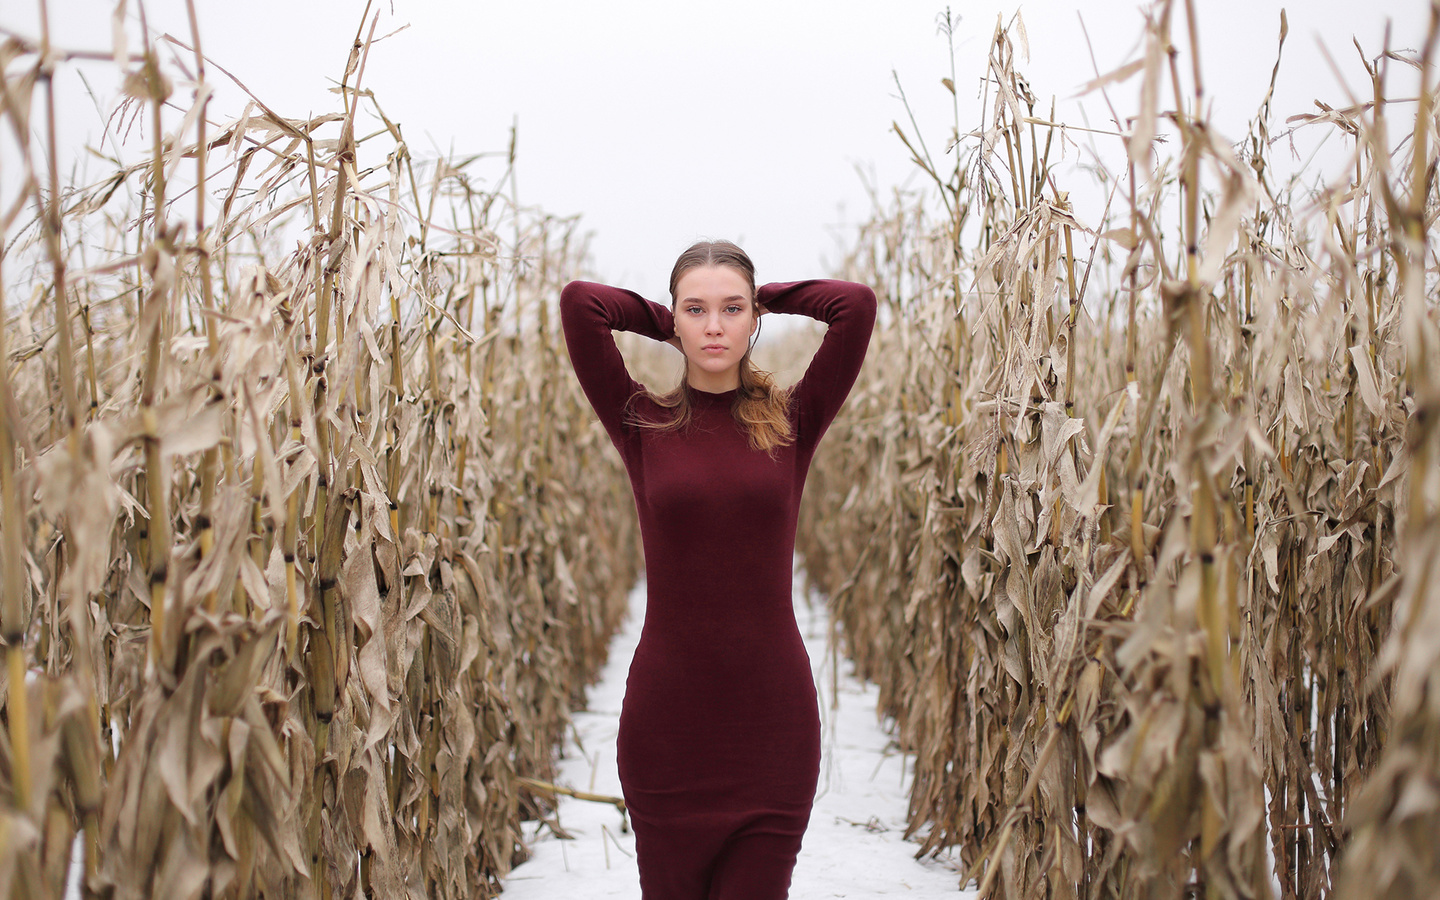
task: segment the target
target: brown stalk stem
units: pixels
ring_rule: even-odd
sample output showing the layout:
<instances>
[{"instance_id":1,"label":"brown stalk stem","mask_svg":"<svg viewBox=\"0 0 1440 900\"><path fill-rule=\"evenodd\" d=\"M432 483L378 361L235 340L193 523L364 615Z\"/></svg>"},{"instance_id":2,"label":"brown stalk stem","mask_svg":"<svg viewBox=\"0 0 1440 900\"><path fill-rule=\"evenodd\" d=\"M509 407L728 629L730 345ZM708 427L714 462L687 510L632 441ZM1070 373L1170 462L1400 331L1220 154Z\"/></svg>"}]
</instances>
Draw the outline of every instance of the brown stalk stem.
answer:
<instances>
[{"instance_id":1,"label":"brown stalk stem","mask_svg":"<svg viewBox=\"0 0 1440 900\"><path fill-rule=\"evenodd\" d=\"M533 789L542 791L553 796L564 795L583 801L603 803L613 805L622 812L627 811L624 798L581 791L558 785L537 779L517 775L517 781Z\"/></svg>"},{"instance_id":2,"label":"brown stalk stem","mask_svg":"<svg viewBox=\"0 0 1440 900\"><path fill-rule=\"evenodd\" d=\"M18 468L16 427L23 424L11 419L11 411L18 409L14 399L8 356L8 323L3 317L5 303L4 254L0 254L0 517L0 528L0 562L4 564L0 580L0 639L20 660L23 669L23 644L29 621L29 591L24 569L26 518L17 481ZM12 679L10 685L18 683Z\"/></svg>"},{"instance_id":3,"label":"brown stalk stem","mask_svg":"<svg viewBox=\"0 0 1440 900\"><path fill-rule=\"evenodd\" d=\"M171 530L168 500L169 486L168 469L162 457L156 409L170 289L158 278L152 277L149 292L142 292L141 323L146 329L146 349L141 381L141 401L142 443L145 461L146 509L148 516L148 568L151 629L151 659L158 666L168 666L172 649L167 630L171 627L167 607ZM150 100L153 141L151 190L154 233L149 251L154 257L169 251L169 236L165 221L164 135L161 114L164 98L161 77L153 46L146 40L143 72ZM140 8L142 33L149 34L143 4ZM158 269L159 259L153 258L148 264Z\"/></svg>"},{"instance_id":4,"label":"brown stalk stem","mask_svg":"<svg viewBox=\"0 0 1440 900\"><path fill-rule=\"evenodd\" d=\"M196 70L196 99L200 106L200 112L196 120L196 174L195 249L201 288L201 300L205 311L212 313L215 309L211 268L210 235L206 232L207 166L209 146L206 137L206 111L209 99L205 75L205 64L194 0L186 0L187 13L193 41ZM214 551L214 500L219 452L213 447L204 451L201 462L201 494L200 515L198 519L200 556L202 560L209 558ZM204 315L207 345L212 367L212 398L219 399L220 360L216 318L212 315ZM212 590L204 598L205 608L212 613L216 610L218 602L217 593Z\"/></svg>"},{"instance_id":5,"label":"brown stalk stem","mask_svg":"<svg viewBox=\"0 0 1440 900\"><path fill-rule=\"evenodd\" d=\"M75 379L66 267L62 247L58 147L53 77L53 61L49 59L50 47L48 0L40 0L41 36L39 77L45 88L47 153L49 190L42 218L46 247L52 263L53 292L56 318L57 360L66 419L65 426L69 434L69 449L72 455L78 454L78 428L82 417Z\"/></svg>"},{"instance_id":6,"label":"brown stalk stem","mask_svg":"<svg viewBox=\"0 0 1440 900\"><path fill-rule=\"evenodd\" d=\"M14 772L11 778L13 799L17 809L29 813L31 805L31 743L28 706L27 669L23 642L6 642L6 651L8 671L6 716L10 734L12 761Z\"/></svg>"},{"instance_id":7,"label":"brown stalk stem","mask_svg":"<svg viewBox=\"0 0 1440 900\"><path fill-rule=\"evenodd\" d=\"M1074 415L1074 394L1076 355L1075 331L1081 299L1078 291L1071 226L1066 225L1064 229L1067 282L1069 294L1069 308L1066 326L1067 338L1067 355L1065 405L1067 415ZM1068 210L1068 201L1065 205Z\"/></svg>"}]
</instances>

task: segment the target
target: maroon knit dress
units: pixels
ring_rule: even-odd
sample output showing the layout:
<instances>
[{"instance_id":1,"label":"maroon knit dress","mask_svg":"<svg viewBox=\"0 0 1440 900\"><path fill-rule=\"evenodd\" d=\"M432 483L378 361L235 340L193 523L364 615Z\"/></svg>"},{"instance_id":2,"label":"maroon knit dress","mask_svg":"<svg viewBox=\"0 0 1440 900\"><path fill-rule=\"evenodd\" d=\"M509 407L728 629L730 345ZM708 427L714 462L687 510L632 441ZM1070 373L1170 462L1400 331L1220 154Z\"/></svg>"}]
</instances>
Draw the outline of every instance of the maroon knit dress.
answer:
<instances>
[{"instance_id":1,"label":"maroon knit dress","mask_svg":"<svg viewBox=\"0 0 1440 900\"><path fill-rule=\"evenodd\" d=\"M689 431L659 432L626 422L626 405L649 421L663 420L664 413L628 373L611 330L632 331L663 342L674 335L671 310L629 291L594 283L572 282L561 293L561 315L566 343L578 380L627 467L639 516L647 571L647 613L629 672L617 739L619 776L636 835L640 882L646 900L783 900L818 786L820 729L815 683L792 607L792 559L800 497L815 447L845 400L864 360L875 317L875 295L867 286L829 279L761 286L757 299L771 312L809 315L828 324L828 330L805 375L792 390L789 417L796 440L769 455L753 448L730 412L737 390L715 393L691 388L693 421Z\"/></svg>"}]
</instances>

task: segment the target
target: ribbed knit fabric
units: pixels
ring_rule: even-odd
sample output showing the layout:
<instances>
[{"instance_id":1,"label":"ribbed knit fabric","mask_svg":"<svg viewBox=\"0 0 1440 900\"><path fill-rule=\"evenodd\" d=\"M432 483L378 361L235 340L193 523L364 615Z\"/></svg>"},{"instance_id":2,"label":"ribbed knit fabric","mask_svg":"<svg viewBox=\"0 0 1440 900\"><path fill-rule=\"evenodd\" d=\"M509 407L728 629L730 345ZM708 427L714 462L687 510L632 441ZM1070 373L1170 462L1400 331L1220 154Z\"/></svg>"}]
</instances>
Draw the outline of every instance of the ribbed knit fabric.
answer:
<instances>
[{"instance_id":1,"label":"ribbed knit fabric","mask_svg":"<svg viewBox=\"0 0 1440 900\"><path fill-rule=\"evenodd\" d=\"M628 373L611 331L632 331L663 342L674 335L671 310L625 289L574 281L561 292L561 316L569 355L580 384L624 461L636 501L646 561L647 608L640 641L629 671L618 733L619 776L636 835L640 878L644 900L779 900L785 898L819 779L820 733L816 688L792 607L792 560L800 499L814 449L844 402L862 365L875 319L875 296L865 285L830 279L761 286L757 297L769 312L807 315L829 324L821 346L791 395L789 415L796 440L770 456L753 448L730 410L738 390L713 393L691 388L693 420L689 431L658 432L626 422L625 407L653 422L666 415Z\"/></svg>"}]
</instances>

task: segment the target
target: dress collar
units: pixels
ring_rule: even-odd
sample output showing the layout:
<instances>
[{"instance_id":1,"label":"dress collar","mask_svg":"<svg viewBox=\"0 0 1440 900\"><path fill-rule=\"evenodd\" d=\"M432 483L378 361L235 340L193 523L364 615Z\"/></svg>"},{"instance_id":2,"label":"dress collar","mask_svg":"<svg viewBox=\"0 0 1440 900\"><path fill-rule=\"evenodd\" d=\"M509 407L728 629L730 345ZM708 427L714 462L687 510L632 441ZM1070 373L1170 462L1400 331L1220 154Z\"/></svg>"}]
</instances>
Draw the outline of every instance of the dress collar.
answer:
<instances>
[{"instance_id":1,"label":"dress collar","mask_svg":"<svg viewBox=\"0 0 1440 900\"><path fill-rule=\"evenodd\" d=\"M710 392L692 386L688 386L692 401L697 405L706 407L717 406L727 406L733 403L738 394L739 387L721 392Z\"/></svg>"}]
</instances>

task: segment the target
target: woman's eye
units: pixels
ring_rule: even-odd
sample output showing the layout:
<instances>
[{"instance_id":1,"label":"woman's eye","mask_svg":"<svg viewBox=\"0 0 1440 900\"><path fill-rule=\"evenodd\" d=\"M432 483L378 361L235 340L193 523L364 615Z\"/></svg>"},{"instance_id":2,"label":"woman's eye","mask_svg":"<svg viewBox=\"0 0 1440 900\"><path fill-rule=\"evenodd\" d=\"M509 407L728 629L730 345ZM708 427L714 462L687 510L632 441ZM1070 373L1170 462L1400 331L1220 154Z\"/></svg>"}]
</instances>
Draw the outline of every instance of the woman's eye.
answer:
<instances>
[{"instance_id":1,"label":"woman's eye","mask_svg":"<svg viewBox=\"0 0 1440 900\"><path fill-rule=\"evenodd\" d=\"M732 311L737 313L742 311L741 307L737 305L732 305L727 307L727 311Z\"/></svg>"}]
</instances>

